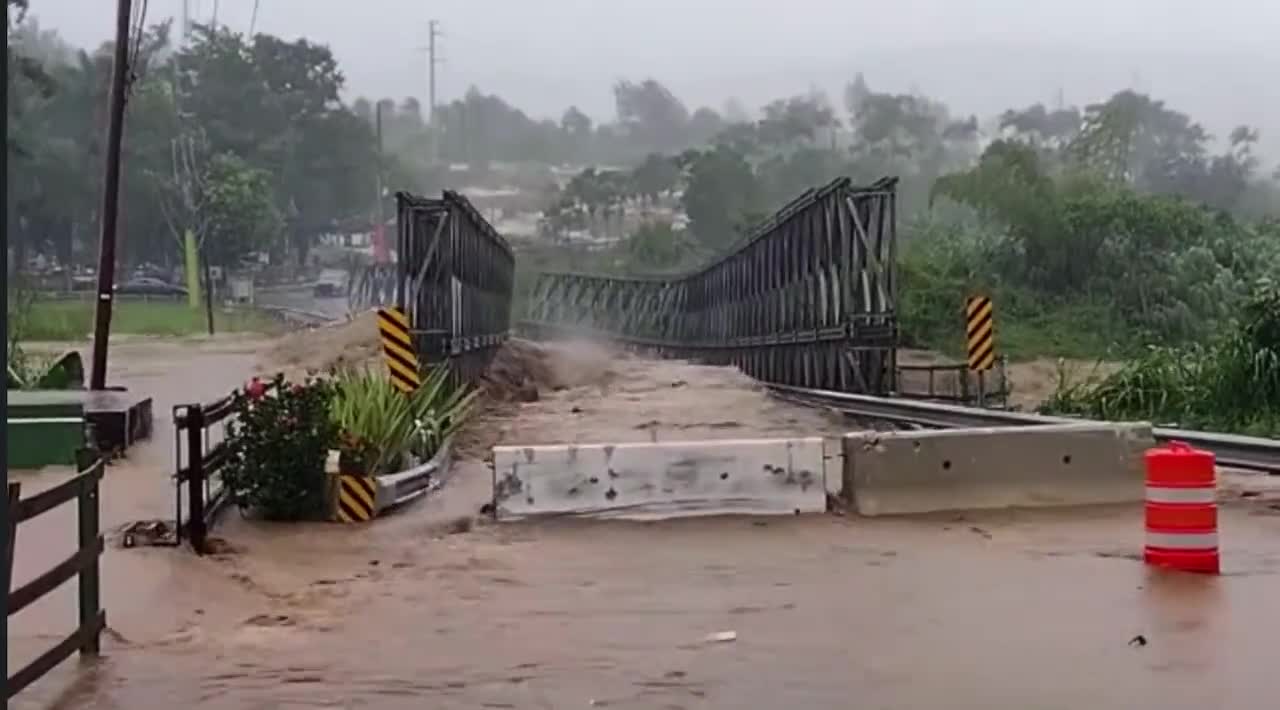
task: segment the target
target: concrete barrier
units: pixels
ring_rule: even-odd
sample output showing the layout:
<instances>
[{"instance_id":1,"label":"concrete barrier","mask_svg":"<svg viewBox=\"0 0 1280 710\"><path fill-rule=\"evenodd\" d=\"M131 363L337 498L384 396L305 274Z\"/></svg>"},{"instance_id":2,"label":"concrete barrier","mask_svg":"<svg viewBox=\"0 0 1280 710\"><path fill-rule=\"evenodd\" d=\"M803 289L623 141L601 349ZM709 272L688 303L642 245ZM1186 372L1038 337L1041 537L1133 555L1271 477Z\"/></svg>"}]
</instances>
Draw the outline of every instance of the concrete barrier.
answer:
<instances>
[{"instance_id":1,"label":"concrete barrier","mask_svg":"<svg viewBox=\"0 0 1280 710\"><path fill-rule=\"evenodd\" d=\"M786 514L826 512L826 497L822 438L537 446L503 446L494 448L494 511L500 519L550 514L607 517L656 518L725 514Z\"/></svg>"},{"instance_id":2,"label":"concrete barrier","mask_svg":"<svg viewBox=\"0 0 1280 710\"><path fill-rule=\"evenodd\" d=\"M1143 452L1155 445L1150 424L1081 423L997 428L970 428L933 431L853 433L844 437L843 497L861 515L870 516L973 509L1062 506L1143 501L1144 491Z\"/></svg>"}]
</instances>

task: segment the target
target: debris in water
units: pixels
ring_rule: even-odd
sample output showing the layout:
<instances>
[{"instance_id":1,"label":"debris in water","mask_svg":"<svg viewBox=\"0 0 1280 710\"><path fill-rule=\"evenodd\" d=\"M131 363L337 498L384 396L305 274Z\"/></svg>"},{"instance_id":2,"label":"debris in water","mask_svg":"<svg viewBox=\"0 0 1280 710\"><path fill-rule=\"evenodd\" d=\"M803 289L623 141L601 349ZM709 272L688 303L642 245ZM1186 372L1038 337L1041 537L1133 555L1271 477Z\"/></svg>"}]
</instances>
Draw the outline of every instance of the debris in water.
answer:
<instances>
[{"instance_id":1,"label":"debris in water","mask_svg":"<svg viewBox=\"0 0 1280 710\"><path fill-rule=\"evenodd\" d=\"M980 527L976 526L971 526L970 531L981 536L985 539L989 540L993 539L991 533Z\"/></svg>"},{"instance_id":2,"label":"debris in water","mask_svg":"<svg viewBox=\"0 0 1280 710\"><path fill-rule=\"evenodd\" d=\"M140 521L126 525L121 531L121 546L125 548L132 548L138 546L168 546L176 544L176 535L174 531L165 521L154 520L152 521Z\"/></svg>"},{"instance_id":3,"label":"debris in water","mask_svg":"<svg viewBox=\"0 0 1280 710\"><path fill-rule=\"evenodd\" d=\"M733 642L737 640L737 635L735 631L722 631L710 634L704 638L704 642L709 643L722 643Z\"/></svg>"}]
</instances>

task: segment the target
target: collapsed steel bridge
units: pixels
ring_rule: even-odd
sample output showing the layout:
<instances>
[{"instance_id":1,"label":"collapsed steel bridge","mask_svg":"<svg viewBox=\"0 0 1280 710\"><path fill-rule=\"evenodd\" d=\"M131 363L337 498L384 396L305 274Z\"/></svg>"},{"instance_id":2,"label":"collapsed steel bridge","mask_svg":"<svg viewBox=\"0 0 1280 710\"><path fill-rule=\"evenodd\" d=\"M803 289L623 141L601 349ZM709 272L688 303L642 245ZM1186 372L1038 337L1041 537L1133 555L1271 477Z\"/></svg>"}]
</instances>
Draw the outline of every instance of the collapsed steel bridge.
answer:
<instances>
[{"instance_id":1,"label":"collapsed steel bridge","mask_svg":"<svg viewBox=\"0 0 1280 710\"><path fill-rule=\"evenodd\" d=\"M411 333L419 358L426 363L449 363L460 380L473 381L481 375L510 330L510 306L514 282L514 256L510 246L464 196L452 191L444 191L440 199L418 197L405 192L397 193L397 253L395 277L395 304L405 310L410 319Z\"/></svg>"},{"instance_id":2,"label":"collapsed steel bridge","mask_svg":"<svg viewBox=\"0 0 1280 710\"><path fill-rule=\"evenodd\" d=\"M562 273L540 273L534 285L528 316L521 329L536 337L603 336L662 355L721 365L736 365L749 375L767 382L881 395L894 389L898 327L896 311L896 178L885 178L867 187L855 187L849 178L840 178L821 188L805 192L747 235L733 252L699 270L676 276L641 278Z\"/></svg>"}]
</instances>

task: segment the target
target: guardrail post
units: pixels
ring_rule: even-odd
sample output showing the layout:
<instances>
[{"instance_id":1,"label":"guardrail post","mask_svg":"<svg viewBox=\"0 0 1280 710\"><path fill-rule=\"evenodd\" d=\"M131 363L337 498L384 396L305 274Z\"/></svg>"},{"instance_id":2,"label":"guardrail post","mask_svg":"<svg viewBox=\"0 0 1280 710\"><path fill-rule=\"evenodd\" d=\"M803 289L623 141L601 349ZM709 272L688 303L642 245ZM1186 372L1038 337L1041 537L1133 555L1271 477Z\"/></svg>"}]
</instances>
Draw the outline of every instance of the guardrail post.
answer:
<instances>
[{"instance_id":1,"label":"guardrail post","mask_svg":"<svg viewBox=\"0 0 1280 710\"><path fill-rule=\"evenodd\" d=\"M186 421L187 425L188 471L188 531L192 546L198 555L204 553L207 532L205 518L205 482L203 436L205 423L203 408L198 403L188 407Z\"/></svg>"},{"instance_id":2,"label":"guardrail post","mask_svg":"<svg viewBox=\"0 0 1280 710\"><path fill-rule=\"evenodd\" d=\"M79 653L87 655L98 655L100 651L100 629L96 629L100 605L100 555L93 554L91 563L82 565L79 574L79 629L95 629L95 633L83 635ZM86 477L77 497L78 517L78 550L97 550L99 534L99 487L97 477ZM94 466L103 465L95 462Z\"/></svg>"}]
</instances>

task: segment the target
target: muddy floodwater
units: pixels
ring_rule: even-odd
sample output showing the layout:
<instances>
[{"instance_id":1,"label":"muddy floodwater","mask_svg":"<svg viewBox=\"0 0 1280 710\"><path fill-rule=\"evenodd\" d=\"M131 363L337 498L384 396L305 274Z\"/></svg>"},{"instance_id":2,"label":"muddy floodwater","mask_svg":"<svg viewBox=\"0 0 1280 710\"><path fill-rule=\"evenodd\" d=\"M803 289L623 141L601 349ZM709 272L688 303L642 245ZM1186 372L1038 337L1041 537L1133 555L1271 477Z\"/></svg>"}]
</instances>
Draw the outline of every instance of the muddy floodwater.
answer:
<instances>
[{"instance_id":1,"label":"muddy floodwater","mask_svg":"<svg viewBox=\"0 0 1280 710\"><path fill-rule=\"evenodd\" d=\"M803 431L835 435L841 425L818 414L773 403L732 372L672 363L650 363L575 352L559 384L540 392L539 400L490 410L469 433L455 477L432 498L370 526L270 525L242 520L233 510L217 527L227 552L198 560L186 550L109 548L104 558L104 601L110 626L101 661L86 666L71 660L9 704L13 708L711 708L1235 709L1262 710L1278 706L1272 644L1280 635L1280 493L1262 479L1231 478L1222 493L1223 576L1207 577L1154 572L1141 565L1141 508L1130 506L1064 511L1008 512L869 520L837 516L702 519L643 523L575 521L494 524L474 515L491 491L482 451L494 443L738 436ZM117 379L155 388L157 424L167 421L169 405L197 387L201 398L216 396L260 366L264 343L243 340L135 350ZM110 470L103 488L104 521L169 517L172 431L161 428L153 442ZM74 584L11 619L10 648L27 660L69 631L74 619ZM74 517L18 533L19 583L70 551ZM57 480L57 471L25 477L23 484Z\"/></svg>"}]
</instances>

